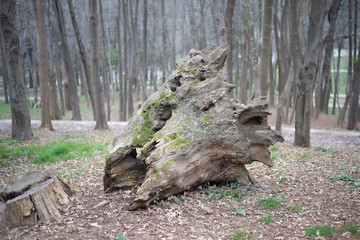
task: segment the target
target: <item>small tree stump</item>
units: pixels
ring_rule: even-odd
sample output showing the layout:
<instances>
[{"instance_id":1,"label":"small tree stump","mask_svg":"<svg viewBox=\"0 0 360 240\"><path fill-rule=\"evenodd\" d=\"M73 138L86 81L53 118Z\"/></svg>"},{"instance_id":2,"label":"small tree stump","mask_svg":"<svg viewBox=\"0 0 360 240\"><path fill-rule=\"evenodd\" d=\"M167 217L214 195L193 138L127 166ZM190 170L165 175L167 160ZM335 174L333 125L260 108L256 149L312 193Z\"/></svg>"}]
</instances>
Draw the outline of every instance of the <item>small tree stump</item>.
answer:
<instances>
[{"instance_id":1,"label":"small tree stump","mask_svg":"<svg viewBox=\"0 0 360 240\"><path fill-rule=\"evenodd\" d=\"M255 161L259 161L269 166L273 166L267 146L284 141L280 134L269 127L267 123L268 105L266 98L255 99L246 105L241 104L231 96L231 90L236 86L223 80L221 71L229 51L229 45L225 44L217 48L211 46L201 51L191 50L187 56L179 61L177 70L172 73L168 79L157 92L150 96L130 122L120 137L116 138L114 142L114 147L106 161L104 181L104 188L106 192L139 186L134 201L130 206L130 210L147 207L155 200L161 199L207 182L221 182L240 181L243 185L252 182L251 178L244 165Z\"/></svg>"},{"instance_id":2,"label":"small tree stump","mask_svg":"<svg viewBox=\"0 0 360 240\"><path fill-rule=\"evenodd\" d=\"M62 214L71 204L69 197L72 193L69 186L64 183L61 179L50 173L36 171L24 176L0 191L0 229L9 228L19 226L33 225L39 222L46 223L59 220L62 218Z\"/></svg>"}]
</instances>

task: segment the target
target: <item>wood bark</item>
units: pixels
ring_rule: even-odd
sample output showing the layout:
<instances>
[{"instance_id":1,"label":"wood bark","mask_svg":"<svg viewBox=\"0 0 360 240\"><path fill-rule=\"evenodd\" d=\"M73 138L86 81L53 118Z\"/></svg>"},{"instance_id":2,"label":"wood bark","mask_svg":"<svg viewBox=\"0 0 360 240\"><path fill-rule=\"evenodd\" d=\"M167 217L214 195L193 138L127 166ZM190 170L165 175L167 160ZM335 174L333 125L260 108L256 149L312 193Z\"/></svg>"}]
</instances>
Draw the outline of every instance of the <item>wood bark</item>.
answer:
<instances>
[{"instance_id":1,"label":"wood bark","mask_svg":"<svg viewBox=\"0 0 360 240\"><path fill-rule=\"evenodd\" d=\"M103 77L104 95L106 103L107 111L107 120L110 121L111 110L110 105L110 77L107 70L106 61L105 34L105 29L103 15L102 5L102 1L100 0L99 1L99 7L100 19L101 39L101 46L100 44L101 57L102 75ZM108 58L111 58L110 54ZM111 65L109 65L110 69Z\"/></svg>"},{"instance_id":2,"label":"wood bark","mask_svg":"<svg viewBox=\"0 0 360 240\"><path fill-rule=\"evenodd\" d=\"M123 79L123 71L122 52L121 37L120 30L121 2L122 1L118 0L117 11L116 25L117 37L118 60L119 74L119 120L122 121L126 121L126 112L124 108L125 98L124 100ZM126 64L126 60L124 60L125 65Z\"/></svg>"},{"instance_id":3,"label":"wood bark","mask_svg":"<svg viewBox=\"0 0 360 240\"><path fill-rule=\"evenodd\" d=\"M91 78L94 88L94 101L96 117L95 116L96 124L95 129L108 129L108 128L104 106L104 101L103 90L102 85L100 81L99 75L98 40L97 23L98 19L97 12L97 0L89 0L90 20L90 34L91 56Z\"/></svg>"},{"instance_id":4,"label":"wood bark","mask_svg":"<svg viewBox=\"0 0 360 240\"><path fill-rule=\"evenodd\" d=\"M62 1L58 0L54 0L54 10L57 20L61 39L62 45L62 54L65 67L67 75L69 82L70 100L72 113L72 120L81 120L81 118L77 88L77 81L75 77L74 67L71 61L69 45L67 40L63 9Z\"/></svg>"},{"instance_id":5,"label":"wood bark","mask_svg":"<svg viewBox=\"0 0 360 240\"><path fill-rule=\"evenodd\" d=\"M353 130L357 128L357 121L358 111L359 103L358 105L359 100L360 86L360 54L358 54L358 58L356 62L355 74L354 75L354 86L351 92L352 92L352 96L350 100L349 112L348 117L347 129L349 130ZM360 42L359 45L358 52L360 49Z\"/></svg>"},{"instance_id":6,"label":"wood bark","mask_svg":"<svg viewBox=\"0 0 360 240\"><path fill-rule=\"evenodd\" d=\"M336 22L341 2L341 0L333 0L328 14L329 29L325 39L325 52L322 70L322 81L324 84L321 95L321 100L320 102L321 106L316 105L314 117L316 120L319 116L320 111L324 112L328 115L328 107L330 96L331 86L331 60L333 55L334 43L334 37L336 25ZM322 85L320 83L320 87L315 85L315 89L317 87L321 89Z\"/></svg>"},{"instance_id":7,"label":"wood bark","mask_svg":"<svg viewBox=\"0 0 360 240\"><path fill-rule=\"evenodd\" d=\"M96 115L95 111L96 111L94 99L94 88L93 84L91 80L90 67L90 65L84 44L83 43L82 38L80 34L79 27L77 22L72 0L68 0L68 2L69 10L75 34L77 41L82 62L85 74L87 86L88 91L92 108L94 118L94 120Z\"/></svg>"},{"instance_id":8,"label":"wood bark","mask_svg":"<svg viewBox=\"0 0 360 240\"><path fill-rule=\"evenodd\" d=\"M228 55L226 64L227 72L228 79L226 80L230 83L233 83L233 57L232 50L233 52L232 35L232 25L234 12L235 4L235 0L228 0L227 3L226 11L225 16L226 36L226 40L230 48L229 54Z\"/></svg>"},{"instance_id":9,"label":"wood bark","mask_svg":"<svg viewBox=\"0 0 360 240\"><path fill-rule=\"evenodd\" d=\"M54 130L51 122L50 113L50 100L49 77L49 71L50 71L48 63L46 47L46 39L45 16L45 8L43 0L33 0L33 6L35 10L36 14L36 19L38 32L39 46L39 61L40 75L41 97L41 121L40 128L46 128L50 130Z\"/></svg>"},{"instance_id":10,"label":"wood bark","mask_svg":"<svg viewBox=\"0 0 360 240\"><path fill-rule=\"evenodd\" d=\"M13 227L34 225L40 223L49 223L54 221L58 221L62 219L62 215L71 205L71 201L69 197L72 193L69 186L65 184L62 180L48 172L33 172L22 177L8 186L0 192L0 230Z\"/></svg>"},{"instance_id":11,"label":"wood bark","mask_svg":"<svg viewBox=\"0 0 360 240\"><path fill-rule=\"evenodd\" d=\"M58 45L56 41L55 52L54 50L55 56L53 57L55 57L56 75L57 79L58 87L60 98L60 103L61 115L64 116L65 116L65 106L63 92L62 75L62 68L60 65L59 61L60 55L59 56Z\"/></svg>"},{"instance_id":12,"label":"wood bark","mask_svg":"<svg viewBox=\"0 0 360 240\"><path fill-rule=\"evenodd\" d=\"M20 54L19 34L16 28L16 15L15 13L16 1L12 0L5 0L0 2L1 12L1 17L0 22L4 50L7 62L6 65L9 78L9 97L11 106L12 118L12 139L20 141L24 141L31 140L33 136L32 134L28 104L26 97L26 88L22 71L22 60Z\"/></svg>"},{"instance_id":13,"label":"wood bark","mask_svg":"<svg viewBox=\"0 0 360 240\"><path fill-rule=\"evenodd\" d=\"M349 49L352 49L352 37L351 37L353 29L352 28L352 0L348 0L348 24L349 28L348 32L349 32L348 44L349 48L348 65L347 74L347 78L348 86L345 98L343 107L340 112L338 120L338 126L343 127L345 117L346 113L349 103L353 87L354 87L355 83L355 78L353 78L352 69L353 61L352 51Z\"/></svg>"},{"instance_id":14,"label":"wood bark","mask_svg":"<svg viewBox=\"0 0 360 240\"><path fill-rule=\"evenodd\" d=\"M322 39L322 22L324 21L323 12L326 3L324 0L311 2L311 9L309 17L309 24L307 46L304 59L301 65L299 75L295 75L296 79L297 92L295 109L296 109L295 127L294 146L310 147L310 129L311 117L312 93L312 87L314 83L318 67L319 49L319 44Z\"/></svg>"},{"instance_id":15,"label":"wood bark","mask_svg":"<svg viewBox=\"0 0 360 240\"><path fill-rule=\"evenodd\" d=\"M129 33L128 10L127 5L127 0L123 0L122 8L123 12L123 29L124 33L123 34L124 54L124 75L123 96L123 104L124 116L127 121L127 108L129 104L128 104L127 100L128 90L129 70L129 59L128 55L129 51L129 41L128 37Z\"/></svg>"},{"instance_id":16,"label":"wood bark","mask_svg":"<svg viewBox=\"0 0 360 240\"><path fill-rule=\"evenodd\" d=\"M268 95L269 83L269 65L271 46L271 40L272 20L273 16L272 15L273 4L273 0L266 0L265 3L264 16L263 20L262 41L261 53L260 64L260 78L261 96L266 96Z\"/></svg>"},{"instance_id":17,"label":"wood bark","mask_svg":"<svg viewBox=\"0 0 360 240\"><path fill-rule=\"evenodd\" d=\"M255 99L245 106L231 97L231 90L236 86L225 81L220 74L229 51L229 45L225 44L217 48L212 45L202 51L191 50L187 56L179 61L177 70L172 73L164 85L145 102L120 136L114 139L114 146L106 161L104 181L104 188L106 192L138 186L136 196L128 209L146 208L152 202L208 182L216 182L239 181L243 184L249 184L252 180L244 165L257 160L271 167L273 164L269 157L268 146L284 139L276 131L272 130L267 126L268 104L265 98ZM193 71L194 67L200 71Z\"/></svg>"},{"instance_id":18,"label":"wood bark","mask_svg":"<svg viewBox=\"0 0 360 240\"><path fill-rule=\"evenodd\" d=\"M8 91L9 93L9 77L7 71L7 66L4 48L3 47L2 33L1 29L1 25L0 26L0 48L2 72L4 89L4 93L5 103L7 104L11 103L9 101ZM31 77L31 75L28 76ZM1 24L1 22L0 23Z\"/></svg>"}]
</instances>

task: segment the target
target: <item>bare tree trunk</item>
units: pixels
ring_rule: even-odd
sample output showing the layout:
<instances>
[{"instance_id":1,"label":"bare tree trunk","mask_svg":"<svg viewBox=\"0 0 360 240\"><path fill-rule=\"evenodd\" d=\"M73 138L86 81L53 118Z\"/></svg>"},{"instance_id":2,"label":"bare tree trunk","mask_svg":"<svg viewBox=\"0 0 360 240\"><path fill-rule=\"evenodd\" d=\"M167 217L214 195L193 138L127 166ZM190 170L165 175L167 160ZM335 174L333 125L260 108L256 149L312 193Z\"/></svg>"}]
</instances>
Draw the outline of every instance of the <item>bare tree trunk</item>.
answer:
<instances>
[{"instance_id":1,"label":"bare tree trunk","mask_svg":"<svg viewBox=\"0 0 360 240\"><path fill-rule=\"evenodd\" d=\"M329 29L325 39L325 52L322 71L322 78L324 83L324 87L321 95L323 99L322 104L320 110L328 114L328 106L330 97L330 93L331 87L330 89L331 79L331 61L333 53L334 43L334 38L336 23L337 18L341 0L333 0L330 9L328 13ZM319 110L317 107L315 114L315 119L319 117ZM321 90L321 84L320 87Z\"/></svg>"},{"instance_id":2,"label":"bare tree trunk","mask_svg":"<svg viewBox=\"0 0 360 240\"><path fill-rule=\"evenodd\" d=\"M61 71L62 73L62 69L60 66L59 61L58 46L57 41L55 44L55 52L54 50L55 58L56 75L58 82L58 86L60 98L61 115L64 116L65 116L65 106L63 93L62 80L62 76Z\"/></svg>"},{"instance_id":3,"label":"bare tree trunk","mask_svg":"<svg viewBox=\"0 0 360 240\"><path fill-rule=\"evenodd\" d=\"M348 0L348 7L349 25L348 23L349 29L349 50L347 76L347 78L348 86L344 103L343 107L340 112L338 120L338 126L343 127L343 124L351 95L351 93L355 83L352 73L352 58L353 60L352 51L352 37L351 37L353 29L352 28L352 0Z\"/></svg>"},{"instance_id":4,"label":"bare tree trunk","mask_svg":"<svg viewBox=\"0 0 360 240\"><path fill-rule=\"evenodd\" d=\"M205 20L205 0L200 0L200 39L199 44L200 49L204 49L206 46L206 37ZM176 3L176 1L173 2Z\"/></svg>"},{"instance_id":5,"label":"bare tree trunk","mask_svg":"<svg viewBox=\"0 0 360 240\"><path fill-rule=\"evenodd\" d=\"M166 33L167 29L165 11L165 4L164 0L161 0L161 7L162 25L162 47L163 45L162 63L161 68L162 66L162 82L164 83L166 79L166 74L167 56L167 50Z\"/></svg>"},{"instance_id":6,"label":"bare tree trunk","mask_svg":"<svg viewBox=\"0 0 360 240\"><path fill-rule=\"evenodd\" d=\"M148 73L147 46L147 15L148 13L147 0L144 0L143 19L143 50L144 54L143 59L143 67L142 65L143 73L143 78L142 80L144 89L142 90L144 91L143 96L147 98L146 89L147 91L147 79Z\"/></svg>"},{"instance_id":7,"label":"bare tree trunk","mask_svg":"<svg viewBox=\"0 0 360 240\"><path fill-rule=\"evenodd\" d=\"M4 0L0 2L1 14L0 23L2 35L3 45L5 53L5 59L7 60L7 64L5 64L9 77L9 93L12 115L12 139L20 141L24 141L31 140L33 136L31 128L31 123L25 90L26 88L22 72L20 51L19 36L16 26L16 15L15 13L16 1L12 0Z\"/></svg>"},{"instance_id":8,"label":"bare tree trunk","mask_svg":"<svg viewBox=\"0 0 360 240\"><path fill-rule=\"evenodd\" d=\"M146 84L144 75L143 68L142 68L139 54L137 44L136 32L134 20L132 12L132 7L130 3L130 19L132 31L133 44L134 52L135 52L136 64L138 70L140 74L140 78L142 89L143 90L142 93L143 102L145 102L147 98L146 88Z\"/></svg>"},{"instance_id":9,"label":"bare tree trunk","mask_svg":"<svg viewBox=\"0 0 360 240\"><path fill-rule=\"evenodd\" d=\"M357 128L357 121L358 109L359 105L358 104L359 100L360 86L360 54L358 54L358 59L357 59L355 72L354 79L354 86L351 91L352 92L352 96L350 100L349 112L348 119L347 130L352 130ZM359 44L358 51L360 51L360 42Z\"/></svg>"},{"instance_id":10,"label":"bare tree trunk","mask_svg":"<svg viewBox=\"0 0 360 240\"><path fill-rule=\"evenodd\" d=\"M330 114L335 115L336 107L336 101L338 98L338 89L339 75L340 65L341 55L341 51L343 43L343 39L341 39L338 43L337 47L338 51L337 65L336 68L335 84L334 89L334 97L333 102L332 113Z\"/></svg>"},{"instance_id":11,"label":"bare tree trunk","mask_svg":"<svg viewBox=\"0 0 360 240\"><path fill-rule=\"evenodd\" d=\"M0 45L1 57L2 73L3 77L4 91L5 103L8 104L10 103L9 100L8 94L9 78L7 71L7 69L4 49L3 46L2 33L0 30ZM0 24L0 28L1 30L1 26ZM28 76L31 77L31 75Z\"/></svg>"},{"instance_id":12,"label":"bare tree trunk","mask_svg":"<svg viewBox=\"0 0 360 240\"><path fill-rule=\"evenodd\" d=\"M84 45L82 39L80 35L79 27L77 22L73 5L72 0L68 0L68 2L69 10L74 30L78 45L83 67L85 74L87 86L88 91L92 108L94 120L96 116L96 110L94 101L94 87L91 78L89 66L90 66Z\"/></svg>"},{"instance_id":13,"label":"bare tree trunk","mask_svg":"<svg viewBox=\"0 0 360 240\"><path fill-rule=\"evenodd\" d=\"M213 0L214 11L215 21L215 25L217 26L217 30L216 35L218 36L219 40L219 45L226 43L226 28L224 18L223 10L220 4L219 0Z\"/></svg>"},{"instance_id":14,"label":"bare tree trunk","mask_svg":"<svg viewBox=\"0 0 360 240\"><path fill-rule=\"evenodd\" d=\"M129 68L128 45L129 41L128 38L129 32L128 13L127 0L123 0L122 8L123 12L123 16L124 22L123 20L124 30L123 38L124 46L124 68L125 66L124 73L124 87L123 92L124 90L123 97L123 107L125 119L127 119L127 107L128 103L127 102L127 94L132 94L127 92L128 91L127 87L129 79Z\"/></svg>"},{"instance_id":15,"label":"bare tree trunk","mask_svg":"<svg viewBox=\"0 0 360 240\"><path fill-rule=\"evenodd\" d=\"M91 52L91 79L93 83L94 89L94 101L96 112L95 110L96 115L95 120L96 118L96 124L95 129L108 129L108 128L104 106L104 99L102 87L99 76L98 55L98 46L97 17L98 19L97 12L97 0L89 0L90 20L90 30L89 28L90 36L90 43L92 51Z\"/></svg>"},{"instance_id":16,"label":"bare tree trunk","mask_svg":"<svg viewBox=\"0 0 360 240\"><path fill-rule=\"evenodd\" d=\"M310 147L310 131L311 115L312 93L312 88L315 79L318 66L319 49L318 46L322 38L322 28L324 19L323 12L326 2L322 0L311 2L311 9L309 19L309 24L307 46L303 62L300 69L300 74L296 76L297 93L296 100L296 110L295 129L294 146ZM297 16L292 15L292 18Z\"/></svg>"},{"instance_id":17,"label":"bare tree trunk","mask_svg":"<svg viewBox=\"0 0 360 240\"><path fill-rule=\"evenodd\" d=\"M80 112L79 101L77 91L77 82L75 78L75 75L73 65L71 62L70 53L68 42L66 36L66 31L63 12L62 3L60 0L54 0L54 9L58 23L62 44L63 58L67 74L68 80L69 78L70 97L72 113L72 120L81 120L81 116Z\"/></svg>"},{"instance_id":18,"label":"bare tree trunk","mask_svg":"<svg viewBox=\"0 0 360 240\"><path fill-rule=\"evenodd\" d=\"M227 57L227 61L226 65L227 69L227 73L228 79L226 80L230 83L233 83L233 57L232 50L233 52L232 41L232 21L234 12L235 0L228 0L227 3L226 11L225 15L226 35L226 40L229 45L230 49L230 51Z\"/></svg>"},{"instance_id":19,"label":"bare tree trunk","mask_svg":"<svg viewBox=\"0 0 360 240\"><path fill-rule=\"evenodd\" d=\"M40 128L47 128L50 130L54 130L51 122L50 113L50 93L48 80L49 78L49 69L47 56L46 49L46 39L45 16L45 8L43 0L33 0L33 7L35 11L38 32L39 46L39 58L41 93L41 121Z\"/></svg>"},{"instance_id":20,"label":"bare tree trunk","mask_svg":"<svg viewBox=\"0 0 360 240\"><path fill-rule=\"evenodd\" d=\"M123 82L122 55L121 39L120 30L120 24L121 6L121 2L122 1L118 0L117 13L116 23L117 39L118 56L119 74L119 120L121 121L125 121L126 119L126 115L124 107L124 96L123 98L124 93L123 86ZM123 61L126 62L126 59Z\"/></svg>"},{"instance_id":21,"label":"bare tree trunk","mask_svg":"<svg viewBox=\"0 0 360 240\"><path fill-rule=\"evenodd\" d=\"M263 23L263 27L262 34L263 34L261 51L260 68L260 74L261 92L261 96L267 96L268 92L269 84L268 85L269 71L269 65L271 46L271 36L272 20L272 16L273 0L267 0L266 2L265 0L265 5Z\"/></svg>"},{"instance_id":22,"label":"bare tree trunk","mask_svg":"<svg viewBox=\"0 0 360 240\"><path fill-rule=\"evenodd\" d=\"M110 121L111 110L110 105L110 86L109 88L110 77L107 70L106 64L106 60L105 35L105 29L103 17L102 2L102 0L99 0L99 8L100 18L101 28L100 26L101 32L101 56L102 70L104 90L104 94L106 102L107 108L107 120ZM111 57L109 54L109 58Z\"/></svg>"}]
</instances>

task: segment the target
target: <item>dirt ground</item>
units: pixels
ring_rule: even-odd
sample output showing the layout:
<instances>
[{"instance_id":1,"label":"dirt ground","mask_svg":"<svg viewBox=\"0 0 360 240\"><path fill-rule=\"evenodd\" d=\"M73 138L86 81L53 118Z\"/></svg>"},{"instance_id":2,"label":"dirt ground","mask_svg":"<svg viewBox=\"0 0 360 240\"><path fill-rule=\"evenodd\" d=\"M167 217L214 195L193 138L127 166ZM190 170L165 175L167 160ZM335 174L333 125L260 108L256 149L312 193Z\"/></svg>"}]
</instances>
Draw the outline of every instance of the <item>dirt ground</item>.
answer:
<instances>
[{"instance_id":1,"label":"dirt ground","mask_svg":"<svg viewBox=\"0 0 360 240\"><path fill-rule=\"evenodd\" d=\"M239 186L235 184L213 185L207 184L151 205L149 209L136 211L127 211L127 206L134 196L134 190L122 191L104 194L102 180L105 155L99 155L95 157L69 160L53 164L34 165L26 158L13 165L0 166L0 189L19 177L34 170L50 171L61 177L71 185L78 192L72 197L73 205L65 214L62 221L45 225L41 224L29 227L20 227L0 231L0 239L122 239L121 236L131 239L234 239L234 231L240 229L245 233L244 239L308 239L305 233L305 228L316 225L331 225L335 230L333 237L319 237L315 239L360 239L360 233L341 232L337 229L351 224L360 227L360 186L356 183L360 182L360 132L339 131L334 120L322 117L311 126L319 128L311 133L313 149L305 149L292 146L293 126L285 126L282 132L287 142L277 145L271 149L275 166L271 168L256 163L247 167L252 177L256 183L250 186ZM91 122L80 127L72 122L65 124L61 122L54 128L58 131L34 130L34 134L43 142L53 141L62 134L86 135L101 142L111 141L124 125L117 123L109 126L114 130L98 131L92 130ZM279 209L265 210L259 205L262 200L271 197L281 204ZM4 139L10 135L9 127L5 120L0 120L0 138ZM267 224L260 220L264 217L271 217L274 222ZM273 125L275 113L269 119L269 123ZM239 191L242 195L241 199L234 197ZM69 175L69 171L75 174Z\"/></svg>"}]
</instances>

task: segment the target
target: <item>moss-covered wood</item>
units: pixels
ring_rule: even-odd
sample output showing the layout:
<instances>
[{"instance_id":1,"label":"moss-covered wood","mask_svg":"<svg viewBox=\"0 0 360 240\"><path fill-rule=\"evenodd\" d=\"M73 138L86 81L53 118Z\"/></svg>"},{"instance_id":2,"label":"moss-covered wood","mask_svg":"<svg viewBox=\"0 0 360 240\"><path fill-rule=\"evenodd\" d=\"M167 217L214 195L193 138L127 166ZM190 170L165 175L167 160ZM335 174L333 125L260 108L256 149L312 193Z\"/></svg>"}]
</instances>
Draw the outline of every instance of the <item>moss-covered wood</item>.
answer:
<instances>
[{"instance_id":1,"label":"moss-covered wood","mask_svg":"<svg viewBox=\"0 0 360 240\"><path fill-rule=\"evenodd\" d=\"M178 67L157 92L150 96L119 137L115 139L113 148L107 159L105 168L104 185L105 191L112 191L118 189L137 187L137 194L129 209L148 207L153 200L165 198L206 182L216 182L239 181L246 185L252 181L244 165L255 161L259 161L272 167L268 146L284 139L267 125L268 105L266 98L255 99L247 105L239 104L237 100L231 98L231 91L235 86L224 81L221 72L229 49L226 44L216 48L211 46L202 51L191 50L187 56L178 62Z\"/></svg>"}]
</instances>

